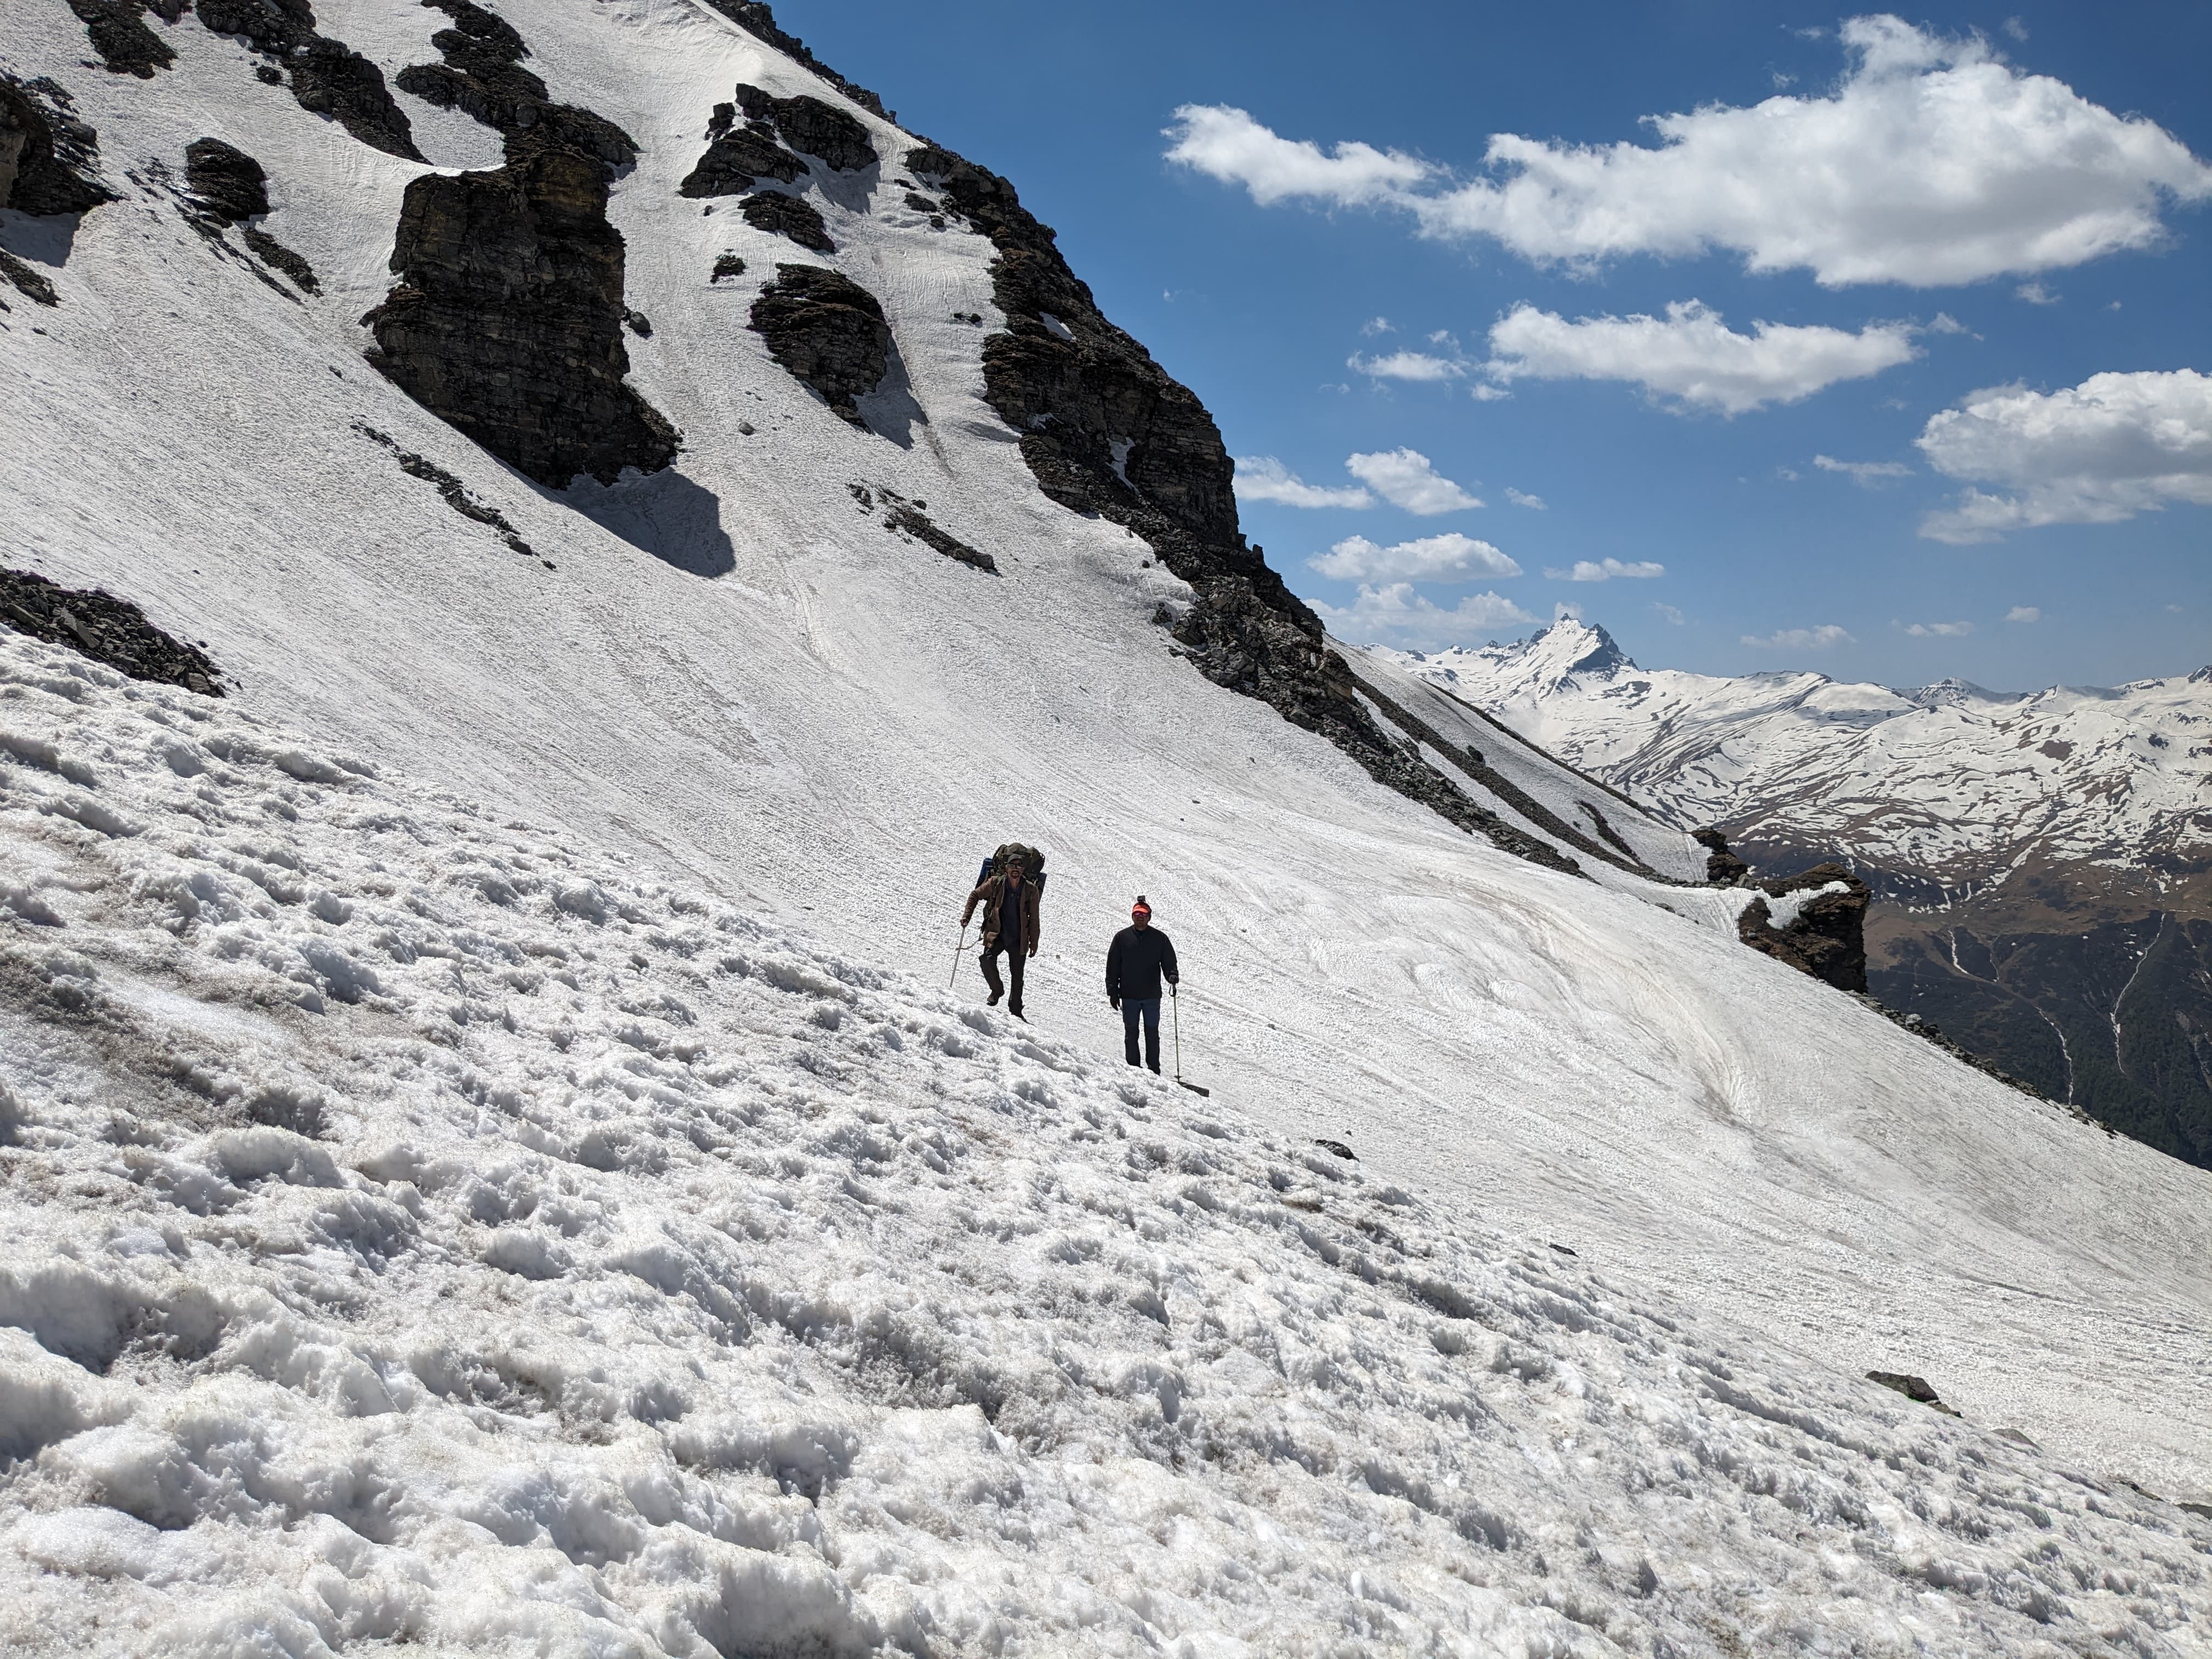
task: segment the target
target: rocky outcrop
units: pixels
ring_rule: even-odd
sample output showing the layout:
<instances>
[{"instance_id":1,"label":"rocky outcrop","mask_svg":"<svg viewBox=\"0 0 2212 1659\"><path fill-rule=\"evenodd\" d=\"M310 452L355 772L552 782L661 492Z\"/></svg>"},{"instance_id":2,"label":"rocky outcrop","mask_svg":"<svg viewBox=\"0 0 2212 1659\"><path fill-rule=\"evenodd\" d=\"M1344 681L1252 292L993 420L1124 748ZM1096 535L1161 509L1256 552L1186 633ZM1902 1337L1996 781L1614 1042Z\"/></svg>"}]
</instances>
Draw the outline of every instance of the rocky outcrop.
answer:
<instances>
[{"instance_id":1,"label":"rocky outcrop","mask_svg":"<svg viewBox=\"0 0 2212 1659\"><path fill-rule=\"evenodd\" d=\"M861 423L855 399L876 388L889 369L892 336L881 307L872 294L840 273L822 267L783 264L751 307L750 326L765 338L771 354L784 368L821 396L837 414L857 426Z\"/></svg>"},{"instance_id":2,"label":"rocky outcrop","mask_svg":"<svg viewBox=\"0 0 2212 1659\"><path fill-rule=\"evenodd\" d=\"M1708 851L1706 878L1709 883L1718 885L1735 885L1749 874L1749 865L1731 851L1725 837L1717 829L1709 828L1692 831L1692 839Z\"/></svg>"},{"instance_id":3,"label":"rocky outcrop","mask_svg":"<svg viewBox=\"0 0 2212 1659\"><path fill-rule=\"evenodd\" d=\"M554 102L542 80L520 65L530 52L521 36L506 21L469 0L423 0L453 19L453 27L436 33L431 42L441 53L441 64L409 66L396 77L400 88L441 108L459 110L503 135L510 162L520 152L563 147L593 157L611 169L628 166L637 158L638 145L622 128L586 108Z\"/></svg>"},{"instance_id":4,"label":"rocky outcrop","mask_svg":"<svg viewBox=\"0 0 2212 1659\"><path fill-rule=\"evenodd\" d=\"M412 397L516 469L550 488L563 489L580 472L610 483L627 467L653 472L672 461L681 441L672 424L626 383L624 240L606 218L606 206L616 171L636 159L635 141L593 111L550 102L543 82L519 65L528 47L510 26L469 0L434 0L455 24L433 37L445 61L402 71L403 88L470 115L502 132L507 165L492 171L418 177L407 186L390 266L401 281L364 320L377 339L368 360Z\"/></svg>"},{"instance_id":5,"label":"rocky outcrop","mask_svg":"<svg viewBox=\"0 0 2212 1659\"><path fill-rule=\"evenodd\" d=\"M319 33L309 0L196 0L198 20L211 32L238 37L266 59L270 78L289 80L293 94L301 108L331 118L356 139L388 154L415 161L423 160L412 140L410 122L394 100L378 66L343 43Z\"/></svg>"},{"instance_id":6,"label":"rocky outcrop","mask_svg":"<svg viewBox=\"0 0 2212 1659\"><path fill-rule=\"evenodd\" d=\"M319 293L319 281L308 262L259 226L246 222L270 211L264 169L251 155L221 140L204 137L187 145L185 177L195 222L211 236L229 227L240 227L241 238L256 258L287 276L301 291Z\"/></svg>"},{"instance_id":7,"label":"rocky outcrop","mask_svg":"<svg viewBox=\"0 0 2212 1659\"><path fill-rule=\"evenodd\" d=\"M809 250L827 255L836 252L820 212L804 198L776 191L762 191L744 198L739 210L747 222L759 230L782 236Z\"/></svg>"},{"instance_id":8,"label":"rocky outcrop","mask_svg":"<svg viewBox=\"0 0 2212 1659\"><path fill-rule=\"evenodd\" d=\"M222 696L219 670L201 650L171 635L149 622L136 605L100 590L81 591L66 589L32 572L0 568L0 622L46 642L71 648L138 680L177 685L207 696Z\"/></svg>"},{"instance_id":9,"label":"rocky outcrop","mask_svg":"<svg viewBox=\"0 0 2212 1659\"><path fill-rule=\"evenodd\" d=\"M150 9L166 22L174 24L183 14L186 0L69 0L71 10L86 27L89 40L108 70L150 79L157 69L166 69L174 62L175 52L147 26L143 15Z\"/></svg>"},{"instance_id":10,"label":"rocky outcrop","mask_svg":"<svg viewBox=\"0 0 2212 1659\"><path fill-rule=\"evenodd\" d=\"M1752 883L1765 896L1753 899L1739 918L1738 933L1746 944L1844 991L1863 994L1868 987L1863 923L1871 896L1867 885L1838 863L1820 865L1795 876ZM1787 921L1777 927L1769 902L1838 884L1843 890L1799 901Z\"/></svg>"},{"instance_id":11,"label":"rocky outcrop","mask_svg":"<svg viewBox=\"0 0 2212 1659\"><path fill-rule=\"evenodd\" d=\"M432 485L452 509L459 516L496 531L510 550L529 556L538 556L535 550L500 510L474 498L459 477L417 453L404 449L386 433L364 423L356 422L354 430L392 453L400 471Z\"/></svg>"},{"instance_id":12,"label":"rocky outcrop","mask_svg":"<svg viewBox=\"0 0 2212 1659\"><path fill-rule=\"evenodd\" d=\"M1867 1379L1904 1395L1906 1399L1916 1403L1926 1405L1939 1413L1956 1417L1961 1414L1941 1400L1935 1389L1923 1378L1916 1375L1877 1370L1866 1372Z\"/></svg>"},{"instance_id":13,"label":"rocky outcrop","mask_svg":"<svg viewBox=\"0 0 2212 1659\"><path fill-rule=\"evenodd\" d=\"M877 164L880 159L866 126L848 112L809 94L779 99L754 86L740 83L735 88L734 98L746 117L748 128L757 133L774 132L793 150L817 157L834 171L857 172Z\"/></svg>"},{"instance_id":14,"label":"rocky outcrop","mask_svg":"<svg viewBox=\"0 0 2212 1659\"><path fill-rule=\"evenodd\" d=\"M942 529L927 514L927 501L907 499L897 491L879 484L874 490L856 483L847 486L863 512L873 513L879 494L884 509L883 524L885 531L918 541L945 556L990 574L997 574L996 560L990 555L971 547Z\"/></svg>"},{"instance_id":15,"label":"rocky outcrop","mask_svg":"<svg viewBox=\"0 0 2212 1659\"><path fill-rule=\"evenodd\" d=\"M806 176L806 164L776 143L773 137L749 125L733 127L735 106L730 104L715 105L708 130L708 147L697 164L679 186L679 195L695 199L737 195L751 190L761 178L791 183Z\"/></svg>"},{"instance_id":16,"label":"rocky outcrop","mask_svg":"<svg viewBox=\"0 0 2212 1659\"><path fill-rule=\"evenodd\" d=\"M80 213L118 198L98 180L97 131L74 114L70 95L55 82L43 77L25 82L0 73L0 205L33 216Z\"/></svg>"},{"instance_id":17,"label":"rocky outcrop","mask_svg":"<svg viewBox=\"0 0 2212 1659\"><path fill-rule=\"evenodd\" d=\"M799 38L790 34L776 25L770 6L763 0L707 0L712 8L756 37L805 66L856 103L886 119L896 119L874 93L845 79L817 58Z\"/></svg>"},{"instance_id":18,"label":"rocky outcrop","mask_svg":"<svg viewBox=\"0 0 2212 1659\"><path fill-rule=\"evenodd\" d=\"M933 191L932 204L963 218L995 245L994 297L1008 327L985 342L985 397L1020 439L1023 454L1045 495L1073 510L1105 518L1138 534L1196 595L1186 611L1165 618L1195 666L1212 681L1266 702L1294 723L1327 738L1380 782L1435 809L1449 821L1533 860L1575 872L1572 861L1507 824L1376 723L1344 659L1327 645L1320 618L1290 592L1257 546L1247 545L1238 526L1231 463L1214 422L1196 397L1166 374L1137 342L1107 320L1058 251L1054 233L1028 213L1006 180L934 144L908 151L902 165Z\"/></svg>"},{"instance_id":19,"label":"rocky outcrop","mask_svg":"<svg viewBox=\"0 0 2212 1659\"><path fill-rule=\"evenodd\" d=\"M209 211L224 224L234 224L270 211L265 171L253 157L220 139L204 137L191 142L185 149L185 185Z\"/></svg>"},{"instance_id":20,"label":"rocky outcrop","mask_svg":"<svg viewBox=\"0 0 2212 1659\"><path fill-rule=\"evenodd\" d=\"M390 267L402 278L383 303L363 319L378 342L369 361L410 396L495 454L550 488L564 489L579 472L611 483L628 466L651 472L668 465L679 446L674 428L623 380L629 365L623 341L624 241L605 218L611 170L594 156L551 144L495 171L416 178L407 188Z\"/></svg>"}]
</instances>

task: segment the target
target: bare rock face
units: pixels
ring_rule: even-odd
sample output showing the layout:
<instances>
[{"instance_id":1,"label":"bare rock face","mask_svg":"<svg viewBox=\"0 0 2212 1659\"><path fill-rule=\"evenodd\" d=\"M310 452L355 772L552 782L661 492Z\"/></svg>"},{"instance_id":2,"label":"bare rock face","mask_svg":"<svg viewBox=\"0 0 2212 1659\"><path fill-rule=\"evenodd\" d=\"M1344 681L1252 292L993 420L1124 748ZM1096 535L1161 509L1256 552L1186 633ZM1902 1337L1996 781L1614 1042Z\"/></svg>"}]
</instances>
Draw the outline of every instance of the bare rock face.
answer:
<instances>
[{"instance_id":1,"label":"bare rock face","mask_svg":"<svg viewBox=\"0 0 2212 1659\"><path fill-rule=\"evenodd\" d=\"M892 335L881 307L872 295L841 274L820 266L779 264L775 280L764 288L751 309L750 326L763 336L775 359L793 375L813 389L844 419L860 425L855 400L878 386L888 371Z\"/></svg>"},{"instance_id":2,"label":"bare rock face","mask_svg":"<svg viewBox=\"0 0 2212 1659\"><path fill-rule=\"evenodd\" d=\"M1710 828L1692 832L1693 841L1708 850L1707 881L1716 885L1736 885L1749 873L1749 867L1746 861L1731 851L1725 837L1718 830Z\"/></svg>"},{"instance_id":3,"label":"bare rock face","mask_svg":"<svg viewBox=\"0 0 2212 1659\"><path fill-rule=\"evenodd\" d=\"M506 165L495 170L416 178L407 188L390 267L402 280L365 319L378 341L369 361L412 397L501 459L550 488L564 488L580 472L611 483L627 466L650 472L669 465L680 444L673 426L624 381L629 364L623 342L625 241L605 217L615 172L636 159L637 145L621 128L589 110L550 101L544 82L520 65L529 48L509 24L470 0L427 0L454 21L432 38L444 61L401 71L400 87L444 107L459 108L503 134Z\"/></svg>"},{"instance_id":4,"label":"bare rock face","mask_svg":"<svg viewBox=\"0 0 2212 1659\"><path fill-rule=\"evenodd\" d=\"M751 190L761 178L792 182L807 176L806 164L778 144L771 133L749 124L735 126L736 107L732 103L714 106L707 131L709 146L691 173L679 185L680 195L695 199L740 194Z\"/></svg>"},{"instance_id":5,"label":"bare rock face","mask_svg":"<svg viewBox=\"0 0 2212 1659\"><path fill-rule=\"evenodd\" d=\"M1840 990L1863 994L1868 987L1863 927L1871 894L1868 886L1841 865L1829 862L1790 877L1753 883L1768 898L1778 899L1841 882L1847 890L1806 901L1785 927L1776 928L1765 898L1753 899L1739 920L1739 934L1744 943Z\"/></svg>"},{"instance_id":6,"label":"bare rock face","mask_svg":"<svg viewBox=\"0 0 2212 1659\"><path fill-rule=\"evenodd\" d=\"M144 13L150 9L166 22L174 23L183 13L185 0L70 0L70 9L85 24L90 42L107 70L149 80L157 69L166 69L174 62L175 52L144 23Z\"/></svg>"},{"instance_id":7,"label":"bare rock face","mask_svg":"<svg viewBox=\"0 0 2212 1659\"><path fill-rule=\"evenodd\" d=\"M626 466L654 471L672 461L679 444L672 426L623 381L629 364L623 342L624 240L606 220L610 170L595 158L564 146L546 146L495 171L419 177L408 186L390 266L402 280L365 319L378 342L370 361L409 394L492 453L550 488L565 488L579 472L611 483Z\"/></svg>"},{"instance_id":8,"label":"bare rock face","mask_svg":"<svg viewBox=\"0 0 2212 1659\"><path fill-rule=\"evenodd\" d=\"M763 191L744 198L739 210L747 222L757 228L783 236L811 251L829 254L836 251L819 210L804 198L776 191Z\"/></svg>"},{"instance_id":9,"label":"bare rock face","mask_svg":"<svg viewBox=\"0 0 2212 1659\"><path fill-rule=\"evenodd\" d=\"M176 639L149 622L136 605L100 590L82 591L65 589L32 572L0 568L0 622L36 639L70 647L138 680L178 685L205 696L222 696L219 670L198 648Z\"/></svg>"},{"instance_id":10,"label":"bare rock face","mask_svg":"<svg viewBox=\"0 0 2212 1659\"><path fill-rule=\"evenodd\" d=\"M760 40L805 65L860 106L888 119L896 119L875 94L845 79L817 59L799 39L778 27L767 0L707 0L713 9Z\"/></svg>"},{"instance_id":11,"label":"bare rock face","mask_svg":"<svg viewBox=\"0 0 2212 1659\"><path fill-rule=\"evenodd\" d=\"M775 131L792 150L818 157L835 171L859 171L877 164L879 158L866 126L850 113L810 94L779 99L754 86L741 83L735 89L735 97L753 131Z\"/></svg>"},{"instance_id":12,"label":"bare rock face","mask_svg":"<svg viewBox=\"0 0 2212 1659\"><path fill-rule=\"evenodd\" d=\"M186 146L186 187L222 222L233 224L269 212L265 170L250 155L222 140L203 137Z\"/></svg>"},{"instance_id":13,"label":"bare rock face","mask_svg":"<svg viewBox=\"0 0 2212 1659\"><path fill-rule=\"evenodd\" d=\"M82 213L117 198L98 182L97 131L75 116L70 94L56 82L44 78L24 82L0 73L0 205L34 216Z\"/></svg>"},{"instance_id":14,"label":"bare rock face","mask_svg":"<svg viewBox=\"0 0 2212 1659\"><path fill-rule=\"evenodd\" d=\"M635 142L618 126L586 108L552 102L544 82L520 64L530 52L521 36L507 22L469 0L423 0L453 19L453 26L432 37L444 60L437 64L409 66L396 77L398 88L440 107L459 110L505 137L510 161L520 149L565 147L592 156L613 169L629 165L639 154Z\"/></svg>"},{"instance_id":15,"label":"bare rock face","mask_svg":"<svg viewBox=\"0 0 2212 1659\"><path fill-rule=\"evenodd\" d=\"M199 21L211 32L239 37L267 59L270 76L288 76L294 96L302 108L331 117L357 139L390 155L418 161L423 159L412 141L410 122L394 100L379 67L341 42L318 33L309 0L196 0Z\"/></svg>"}]
</instances>

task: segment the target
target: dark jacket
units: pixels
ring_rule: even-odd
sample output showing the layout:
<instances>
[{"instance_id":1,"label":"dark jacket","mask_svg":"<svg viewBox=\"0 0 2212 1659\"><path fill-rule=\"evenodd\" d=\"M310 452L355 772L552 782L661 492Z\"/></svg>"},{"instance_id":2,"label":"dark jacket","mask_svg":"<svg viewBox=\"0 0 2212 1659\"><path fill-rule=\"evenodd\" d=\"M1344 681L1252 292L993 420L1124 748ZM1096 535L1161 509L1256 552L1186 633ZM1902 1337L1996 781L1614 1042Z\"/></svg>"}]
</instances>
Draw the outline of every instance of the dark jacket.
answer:
<instances>
[{"instance_id":1,"label":"dark jacket","mask_svg":"<svg viewBox=\"0 0 2212 1659\"><path fill-rule=\"evenodd\" d=\"M1026 876L1021 884L1018 919L1006 912L1007 883L1004 875L993 875L970 891L960 921L963 929L979 905L984 906L985 916L982 938L988 949L1003 939L1009 948L1018 948L1027 954L1035 952L1040 939L1039 886L1036 879Z\"/></svg>"},{"instance_id":2,"label":"dark jacket","mask_svg":"<svg viewBox=\"0 0 2212 1659\"><path fill-rule=\"evenodd\" d=\"M1109 998L1139 1000L1161 997L1163 977L1170 986L1180 982L1175 949L1166 934L1152 925L1141 929L1131 925L1115 934L1109 945L1106 966L1106 987Z\"/></svg>"}]
</instances>

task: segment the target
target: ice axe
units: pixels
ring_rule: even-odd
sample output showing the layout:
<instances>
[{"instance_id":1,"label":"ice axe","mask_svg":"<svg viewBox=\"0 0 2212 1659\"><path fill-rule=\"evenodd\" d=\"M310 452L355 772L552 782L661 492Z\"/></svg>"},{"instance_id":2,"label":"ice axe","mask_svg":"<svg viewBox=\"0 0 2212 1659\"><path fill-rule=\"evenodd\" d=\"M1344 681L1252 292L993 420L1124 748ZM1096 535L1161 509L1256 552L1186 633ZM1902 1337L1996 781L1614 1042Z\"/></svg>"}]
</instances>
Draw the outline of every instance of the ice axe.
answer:
<instances>
[{"instance_id":1,"label":"ice axe","mask_svg":"<svg viewBox=\"0 0 2212 1659\"><path fill-rule=\"evenodd\" d=\"M1202 1097L1210 1097L1211 1090L1185 1080L1181 1074L1179 1008L1179 986L1170 983L1170 1002L1175 1047L1175 1081L1182 1087Z\"/></svg>"},{"instance_id":2,"label":"ice axe","mask_svg":"<svg viewBox=\"0 0 2212 1659\"><path fill-rule=\"evenodd\" d=\"M951 973L948 979L948 990L952 989L957 981L957 969L959 962L964 954L965 939L968 926L967 922L963 921L959 939L952 962Z\"/></svg>"}]
</instances>

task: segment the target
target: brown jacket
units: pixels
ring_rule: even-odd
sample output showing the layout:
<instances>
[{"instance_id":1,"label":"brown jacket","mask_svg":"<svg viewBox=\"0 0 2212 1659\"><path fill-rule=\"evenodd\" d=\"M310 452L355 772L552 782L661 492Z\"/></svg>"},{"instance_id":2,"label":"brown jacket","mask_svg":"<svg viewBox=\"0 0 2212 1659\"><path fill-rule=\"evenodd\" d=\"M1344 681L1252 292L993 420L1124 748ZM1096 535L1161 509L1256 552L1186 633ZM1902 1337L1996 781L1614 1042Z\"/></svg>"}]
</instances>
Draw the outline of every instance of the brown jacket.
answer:
<instances>
[{"instance_id":1,"label":"brown jacket","mask_svg":"<svg viewBox=\"0 0 2212 1659\"><path fill-rule=\"evenodd\" d=\"M1005 875L994 874L970 891L960 921L964 928L980 903L986 909L982 936L987 949L1002 938L1002 921L1010 925L1014 918L1003 916L1008 891ZM1020 891L1018 943L1025 954L1035 953L1040 939L1039 887L1035 879L1025 876ZM1006 943L1014 945L1018 939L1010 937Z\"/></svg>"}]
</instances>

